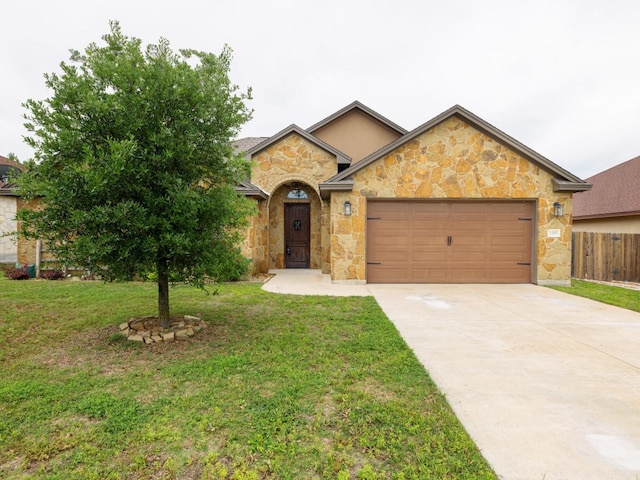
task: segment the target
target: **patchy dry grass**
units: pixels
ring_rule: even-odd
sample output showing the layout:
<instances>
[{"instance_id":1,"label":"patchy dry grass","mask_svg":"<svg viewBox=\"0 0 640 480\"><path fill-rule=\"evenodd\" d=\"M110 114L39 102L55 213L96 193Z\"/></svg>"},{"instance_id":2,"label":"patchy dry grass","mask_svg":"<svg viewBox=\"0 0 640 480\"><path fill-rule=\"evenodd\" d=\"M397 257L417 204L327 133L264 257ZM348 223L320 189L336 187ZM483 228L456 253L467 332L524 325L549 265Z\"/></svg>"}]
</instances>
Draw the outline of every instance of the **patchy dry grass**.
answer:
<instances>
[{"instance_id":1,"label":"patchy dry grass","mask_svg":"<svg viewBox=\"0 0 640 480\"><path fill-rule=\"evenodd\" d=\"M276 295L262 291L258 284L224 284L215 296L184 286L171 290L173 313L201 315L209 327L188 342L148 346L125 341L117 332L117 325L133 316L155 313L155 284L79 282L11 281L0 278L2 305L0 313L0 358L4 371L0 387L0 477L48 479L178 479L388 479L492 479L496 478L433 383L372 298L341 298Z\"/></svg>"}]
</instances>

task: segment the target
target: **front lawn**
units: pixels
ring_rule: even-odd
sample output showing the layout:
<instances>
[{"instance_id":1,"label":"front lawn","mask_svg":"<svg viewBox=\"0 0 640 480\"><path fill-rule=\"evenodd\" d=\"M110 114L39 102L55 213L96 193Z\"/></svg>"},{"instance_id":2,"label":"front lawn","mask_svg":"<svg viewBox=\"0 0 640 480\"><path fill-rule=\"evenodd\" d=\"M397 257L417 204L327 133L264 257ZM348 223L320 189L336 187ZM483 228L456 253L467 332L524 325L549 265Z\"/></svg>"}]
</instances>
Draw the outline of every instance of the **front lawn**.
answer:
<instances>
[{"instance_id":1,"label":"front lawn","mask_svg":"<svg viewBox=\"0 0 640 480\"><path fill-rule=\"evenodd\" d=\"M554 288L561 291L583 297L635 311L640 313L640 291L611 285L574 279L571 283L571 287L565 287L555 286Z\"/></svg>"},{"instance_id":2,"label":"front lawn","mask_svg":"<svg viewBox=\"0 0 640 480\"><path fill-rule=\"evenodd\" d=\"M209 326L189 341L149 346L127 341L117 333L117 325L135 315L155 314L155 284L27 280L16 281L0 278L0 478L71 479L131 478L136 479L492 479L496 478L431 380L372 298L301 297L266 293L256 283L222 284L214 296L183 285L171 290L173 314L200 314Z\"/></svg>"}]
</instances>

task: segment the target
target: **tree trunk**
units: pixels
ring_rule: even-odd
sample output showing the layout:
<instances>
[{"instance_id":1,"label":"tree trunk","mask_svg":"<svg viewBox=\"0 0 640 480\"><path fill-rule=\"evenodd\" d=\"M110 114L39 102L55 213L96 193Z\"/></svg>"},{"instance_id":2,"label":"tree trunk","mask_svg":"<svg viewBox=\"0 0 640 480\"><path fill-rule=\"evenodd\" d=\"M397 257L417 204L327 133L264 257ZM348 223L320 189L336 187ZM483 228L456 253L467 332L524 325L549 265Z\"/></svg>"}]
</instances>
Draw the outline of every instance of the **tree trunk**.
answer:
<instances>
[{"instance_id":1,"label":"tree trunk","mask_svg":"<svg viewBox=\"0 0 640 480\"><path fill-rule=\"evenodd\" d=\"M166 262L160 261L158 263L158 307L159 323L162 328L170 328L169 289L169 277L166 265Z\"/></svg>"}]
</instances>

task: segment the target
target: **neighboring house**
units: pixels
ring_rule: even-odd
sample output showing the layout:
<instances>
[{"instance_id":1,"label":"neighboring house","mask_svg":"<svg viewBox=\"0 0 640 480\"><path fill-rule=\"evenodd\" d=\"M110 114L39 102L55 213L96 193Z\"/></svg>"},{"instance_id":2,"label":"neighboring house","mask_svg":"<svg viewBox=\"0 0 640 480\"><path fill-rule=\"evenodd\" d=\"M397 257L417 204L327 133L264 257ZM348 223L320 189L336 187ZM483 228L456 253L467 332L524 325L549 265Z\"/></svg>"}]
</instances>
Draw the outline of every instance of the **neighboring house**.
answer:
<instances>
[{"instance_id":1,"label":"neighboring house","mask_svg":"<svg viewBox=\"0 0 640 480\"><path fill-rule=\"evenodd\" d=\"M253 260L253 271L267 273L269 269L300 268L322 269L336 283L510 283L569 284L571 268L571 218L573 193L590 189L590 185L458 105L409 132L357 101L305 130L293 124L270 138L242 139L252 166L251 176L237 190L255 200L258 212L251 220L244 246L245 254Z\"/></svg>"},{"instance_id":2,"label":"neighboring house","mask_svg":"<svg viewBox=\"0 0 640 480\"><path fill-rule=\"evenodd\" d=\"M20 169L22 168L18 163L0 155L0 263L14 263L18 262L18 247L15 240L7 234L17 230L17 223L15 217L18 210L20 201L19 197L12 186L12 179L15 169Z\"/></svg>"},{"instance_id":3,"label":"neighboring house","mask_svg":"<svg viewBox=\"0 0 640 480\"><path fill-rule=\"evenodd\" d=\"M573 230L579 232L619 233L633 233L640 234L640 156L632 159L606 170L591 177L586 180L594 186L590 191L574 195Z\"/></svg>"}]
</instances>

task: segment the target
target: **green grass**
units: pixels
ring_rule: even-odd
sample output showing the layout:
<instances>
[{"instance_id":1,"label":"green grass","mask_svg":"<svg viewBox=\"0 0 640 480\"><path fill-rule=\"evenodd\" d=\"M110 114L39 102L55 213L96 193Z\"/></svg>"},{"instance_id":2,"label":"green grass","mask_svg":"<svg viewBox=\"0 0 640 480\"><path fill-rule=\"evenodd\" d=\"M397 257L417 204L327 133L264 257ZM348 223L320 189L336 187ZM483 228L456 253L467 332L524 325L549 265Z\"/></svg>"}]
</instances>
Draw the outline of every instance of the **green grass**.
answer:
<instances>
[{"instance_id":1,"label":"green grass","mask_svg":"<svg viewBox=\"0 0 640 480\"><path fill-rule=\"evenodd\" d=\"M418 361L372 298L307 297L271 294L252 283L222 284L214 296L183 285L171 290L173 314L200 314L209 326L191 341L151 346L126 341L117 332L117 325L135 315L155 314L156 286L150 283L103 284L97 282L11 281L0 277L0 361L3 369L0 384L0 478L59 479L388 479L496 479L493 473Z\"/></svg>"},{"instance_id":2,"label":"green grass","mask_svg":"<svg viewBox=\"0 0 640 480\"><path fill-rule=\"evenodd\" d=\"M579 280L572 280L571 287L563 287L557 286L551 287L557 290L609 304L617 306L634 311L640 312L640 291L631 289L604 284Z\"/></svg>"}]
</instances>

